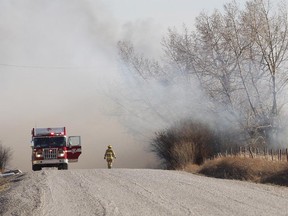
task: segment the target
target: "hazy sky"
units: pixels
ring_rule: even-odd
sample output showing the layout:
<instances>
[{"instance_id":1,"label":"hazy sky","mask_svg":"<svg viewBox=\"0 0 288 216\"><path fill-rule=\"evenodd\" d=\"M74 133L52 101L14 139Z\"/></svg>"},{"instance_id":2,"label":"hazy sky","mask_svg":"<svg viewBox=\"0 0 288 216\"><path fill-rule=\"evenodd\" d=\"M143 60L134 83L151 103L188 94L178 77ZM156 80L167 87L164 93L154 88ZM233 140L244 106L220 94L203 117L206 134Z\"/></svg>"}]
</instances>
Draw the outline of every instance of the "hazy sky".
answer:
<instances>
[{"instance_id":1,"label":"hazy sky","mask_svg":"<svg viewBox=\"0 0 288 216\"><path fill-rule=\"evenodd\" d=\"M222 9L223 4L229 2L225 0L107 0L20 0L0 0L0 99L1 103L0 112L0 139L5 146L10 146L13 150L13 159L9 168L18 168L24 171L31 171L31 163L30 132L33 127L57 127L66 126L68 135L81 135L83 152L78 163L71 165L71 168L102 168L106 167L103 157L107 145L112 144L118 156L114 167L141 168L155 166L155 160L152 154L147 152L150 136L140 129L142 119L145 127L158 128L155 119L139 115L139 109L137 115L139 121L131 121L130 129L127 129L129 115L136 115L132 107L121 107L125 110L119 110L119 105L123 105L117 94L120 90L133 92L138 85L127 86L120 72L116 46L118 40L127 39L132 41L138 49L150 56L158 56L161 50L160 41L169 27L181 27L183 23L192 27L196 16L202 11L211 12L215 9ZM132 127L139 135L131 132ZM154 94L151 89L149 94Z\"/></svg>"}]
</instances>

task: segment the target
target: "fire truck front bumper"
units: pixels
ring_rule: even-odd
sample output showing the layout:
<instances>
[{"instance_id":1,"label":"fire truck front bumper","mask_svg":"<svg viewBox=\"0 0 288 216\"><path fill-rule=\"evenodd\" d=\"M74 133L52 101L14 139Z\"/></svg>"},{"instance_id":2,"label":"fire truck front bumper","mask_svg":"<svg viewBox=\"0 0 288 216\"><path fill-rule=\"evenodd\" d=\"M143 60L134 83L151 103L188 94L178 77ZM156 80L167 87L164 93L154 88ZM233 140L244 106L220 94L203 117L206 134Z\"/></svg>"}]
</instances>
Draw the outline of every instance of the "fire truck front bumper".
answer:
<instances>
[{"instance_id":1,"label":"fire truck front bumper","mask_svg":"<svg viewBox=\"0 0 288 216\"><path fill-rule=\"evenodd\" d=\"M33 165L38 164L60 164L64 163L68 164L68 159L51 159L49 160L33 160L32 163Z\"/></svg>"}]
</instances>

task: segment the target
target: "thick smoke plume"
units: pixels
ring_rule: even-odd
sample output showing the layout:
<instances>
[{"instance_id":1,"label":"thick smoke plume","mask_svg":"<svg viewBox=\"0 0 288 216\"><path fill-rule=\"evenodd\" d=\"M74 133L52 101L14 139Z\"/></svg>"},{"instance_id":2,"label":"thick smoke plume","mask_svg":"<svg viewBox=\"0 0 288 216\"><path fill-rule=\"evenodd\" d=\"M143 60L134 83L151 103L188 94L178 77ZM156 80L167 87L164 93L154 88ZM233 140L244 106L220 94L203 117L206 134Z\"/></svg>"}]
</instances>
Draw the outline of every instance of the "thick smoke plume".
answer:
<instances>
[{"instance_id":1,"label":"thick smoke plume","mask_svg":"<svg viewBox=\"0 0 288 216\"><path fill-rule=\"evenodd\" d=\"M197 112L209 102L203 99L203 94L199 91L196 83L187 91L182 82L168 83L157 81L146 82L119 68L121 64L117 55L117 41L122 40L131 40L134 44L143 54L159 58L161 34L170 24L161 25L151 18L120 23L111 10L107 2L87 0L80 1L72 0L53 1L47 0L34 1L30 0L20 1L13 0L9 1L0 0L0 75L0 98L1 102L0 113L1 124L0 129L0 139L4 145L12 148L14 153L10 168L19 168L25 171L31 169L30 131L34 127L49 127L66 126L69 135L82 135L83 153L78 163L70 166L73 168L101 168L106 166L103 155L107 145L112 144L118 157L114 167L155 167L154 157L148 152L151 136L155 131L167 127L176 120L190 115L210 118L206 112L202 116ZM142 5L147 5L146 0Z\"/></svg>"},{"instance_id":2,"label":"thick smoke plume","mask_svg":"<svg viewBox=\"0 0 288 216\"><path fill-rule=\"evenodd\" d=\"M37 1L0 1L0 27L1 33L0 48L0 65L1 75L0 86L1 114L0 139L4 146L10 146L13 150L13 159L9 167L25 170L31 170L31 163L30 132L33 127L48 127L67 126L68 135L82 135L83 153L78 163L70 166L77 168L85 168L106 167L103 157L107 145L112 144L118 156L114 167L153 167L153 156L146 151L146 144L137 143L118 120L118 116L112 116L110 111L116 106L109 95L119 84L120 75L118 71L116 43L123 36L128 35L128 31L133 31L134 26L141 29L136 22L129 27L120 25L102 1L62 1L52 2L47 0Z\"/></svg>"}]
</instances>

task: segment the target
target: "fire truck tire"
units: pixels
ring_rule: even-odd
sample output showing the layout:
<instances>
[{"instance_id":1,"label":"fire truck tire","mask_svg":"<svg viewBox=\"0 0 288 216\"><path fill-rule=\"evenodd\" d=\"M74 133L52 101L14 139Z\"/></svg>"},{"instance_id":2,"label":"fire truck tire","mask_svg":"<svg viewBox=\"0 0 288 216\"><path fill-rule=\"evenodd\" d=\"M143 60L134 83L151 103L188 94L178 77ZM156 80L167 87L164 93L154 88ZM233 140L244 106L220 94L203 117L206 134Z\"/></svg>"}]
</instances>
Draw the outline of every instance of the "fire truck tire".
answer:
<instances>
[{"instance_id":1,"label":"fire truck tire","mask_svg":"<svg viewBox=\"0 0 288 216\"><path fill-rule=\"evenodd\" d=\"M61 164L58 166L58 170L68 170L68 164Z\"/></svg>"},{"instance_id":2,"label":"fire truck tire","mask_svg":"<svg viewBox=\"0 0 288 216\"><path fill-rule=\"evenodd\" d=\"M32 165L32 170L35 171L39 171L43 168L41 166L37 165Z\"/></svg>"},{"instance_id":3,"label":"fire truck tire","mask_svg":"<svg viewBox=\"0 0 288 216\"><path fill-rule=\"evenodd\" d=\"M63 164L63 170L68 170L68 164Z\"/></svg>"}]
</instances>

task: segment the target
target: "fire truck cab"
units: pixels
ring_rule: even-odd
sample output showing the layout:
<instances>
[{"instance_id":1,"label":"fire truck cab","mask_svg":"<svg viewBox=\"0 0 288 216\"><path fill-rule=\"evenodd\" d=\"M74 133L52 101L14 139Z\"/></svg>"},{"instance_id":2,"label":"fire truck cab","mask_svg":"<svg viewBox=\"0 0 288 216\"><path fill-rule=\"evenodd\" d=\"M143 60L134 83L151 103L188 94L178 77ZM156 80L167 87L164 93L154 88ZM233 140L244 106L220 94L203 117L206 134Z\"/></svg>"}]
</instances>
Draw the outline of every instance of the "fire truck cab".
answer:
<instances>
[{"instance_id":1,"label":"fire truck cab","mask_svg":"<svg viewBox=\"0 0 288 216\"><path fill-rule=\"evenodd\" d=\"M66 136L66 127L55 127L53 128L33 128L31 134L32 132L32 141L31 139L32 147L32 170L37 171L42 169L42 167L56 167L60 170L68 170L68 163L73 162L77 162L79 157L81 153L81 136Z\"/></svg>"}]
</instances>

